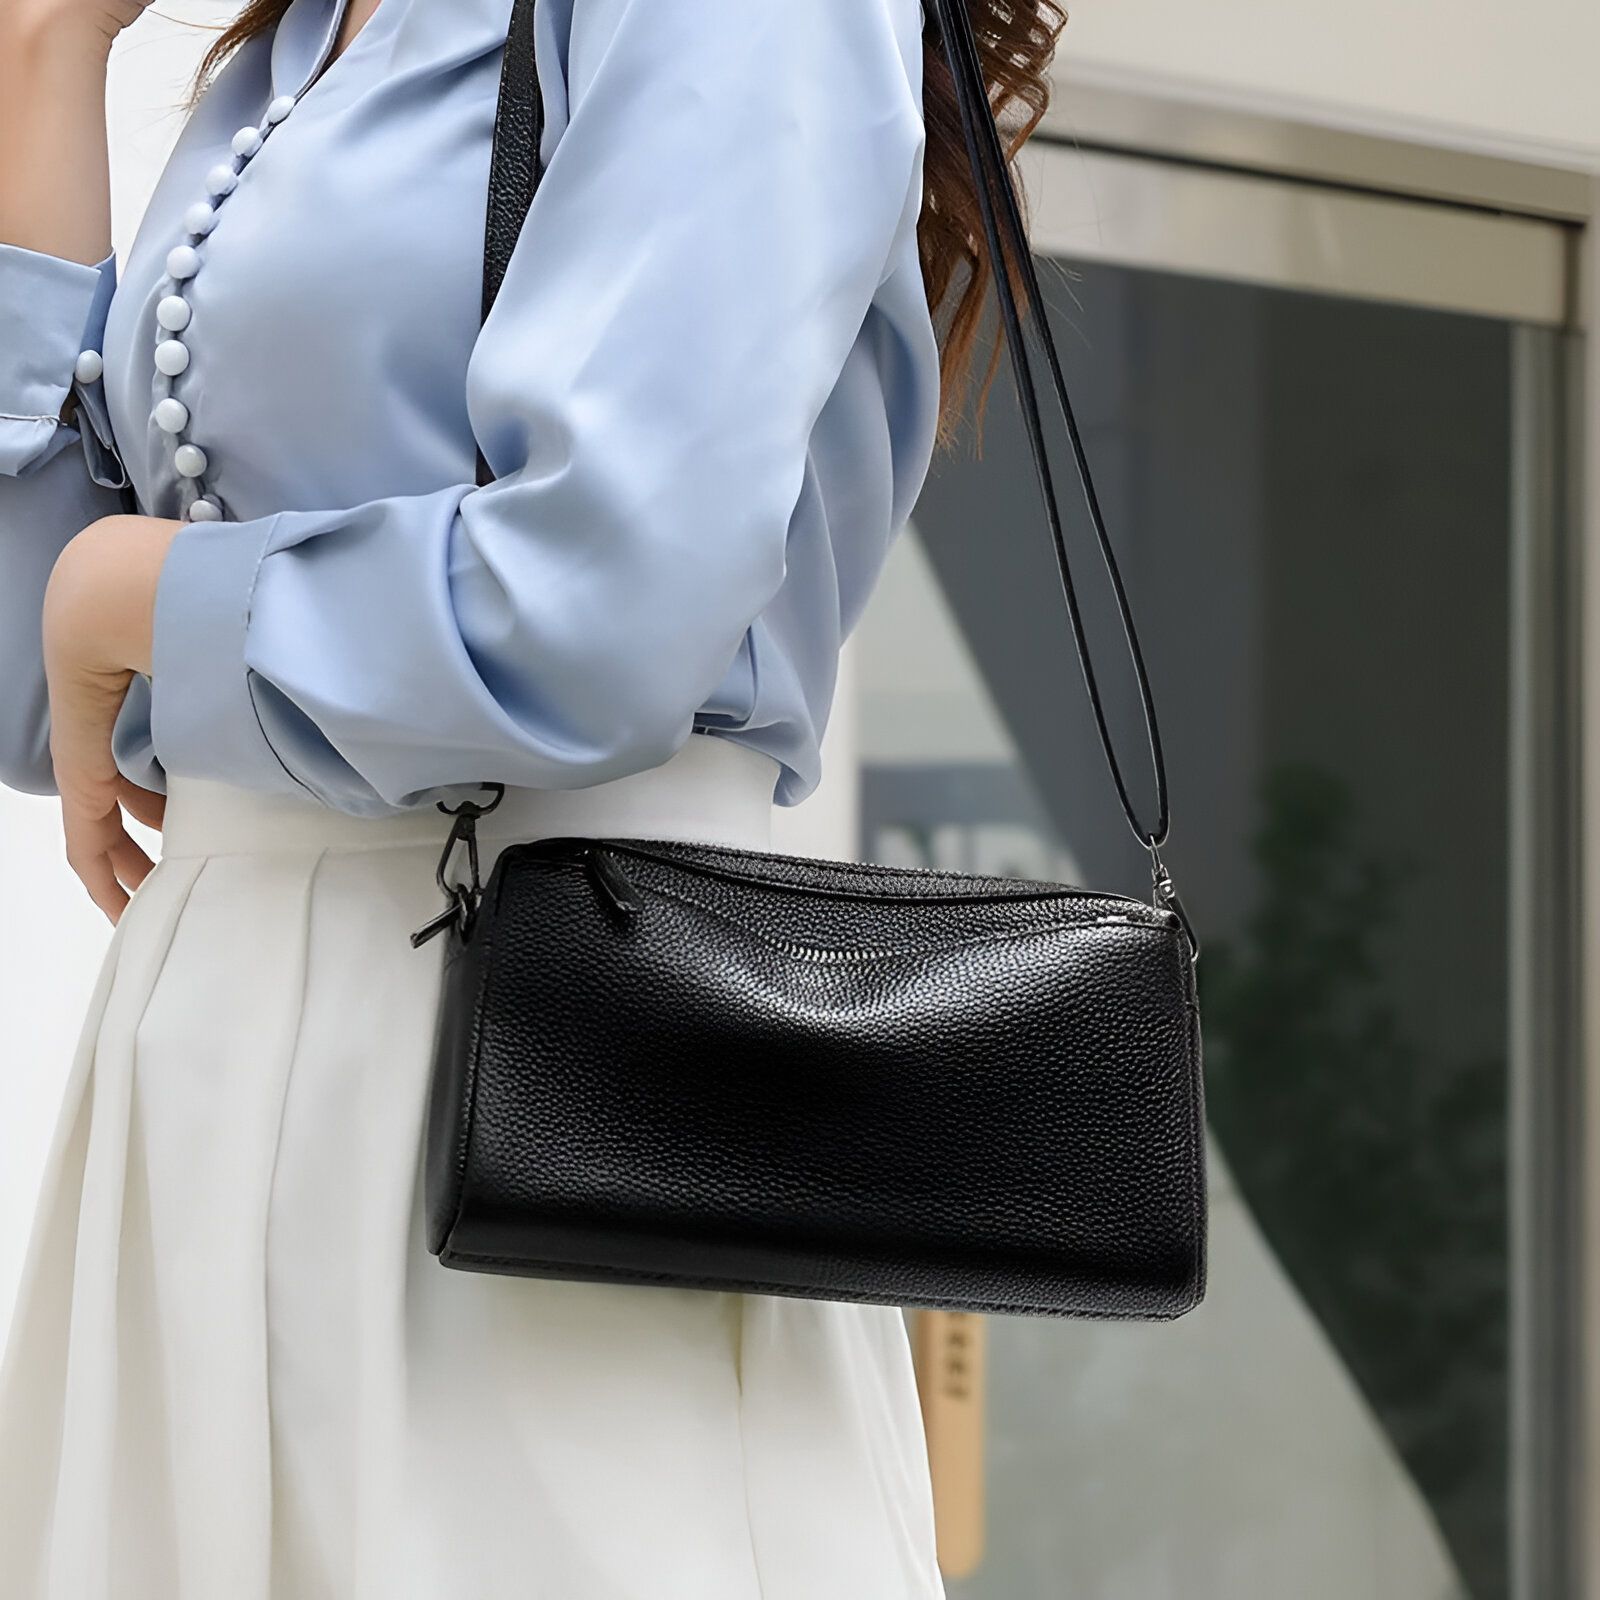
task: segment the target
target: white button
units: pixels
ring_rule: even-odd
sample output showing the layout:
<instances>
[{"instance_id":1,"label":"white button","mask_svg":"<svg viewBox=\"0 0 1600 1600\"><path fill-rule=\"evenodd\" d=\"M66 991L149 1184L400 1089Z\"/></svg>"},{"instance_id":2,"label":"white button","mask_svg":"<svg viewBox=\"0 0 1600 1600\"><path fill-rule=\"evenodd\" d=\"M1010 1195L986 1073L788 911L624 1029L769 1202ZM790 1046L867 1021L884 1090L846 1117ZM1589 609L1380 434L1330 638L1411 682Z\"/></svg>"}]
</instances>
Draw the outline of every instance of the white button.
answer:
<instances>
[{"instance_id":1,"label":"white button","mask_svg":"<svg viewBox=\"0 0 1600 1600\"><path fill-rule=\"evenodd\" d=\"M190 353L186 345L179 339L168 339L157 345L155 352L155 364L159 372L170 377L175 377L186 371L190 363Z\"/></svg>"},{"instance_id":2,"label":"white button","mask_svg":"<svg viewBox=\"0 0 1600 1600\"><path fill-rule=\"evenodd\" d=\"M259 152L263 143L263 137L261 131L253 125L246 125L238 130L232 138L231 146L236 156L247 160Z\"/></svg>"},{"instance_id":3,"label":"white button","mask_svg":"<svg viewBox=\"0 0 1600 1600\"><path fill-rule=\"evenodd\" d=\"M172 396L159 401L153 411L152 416L158 427L167 433L176 434L180 433L187 427L190 417L189 409L184 403Z\"/></svg>"},{"instance_id":4,"label":"white button","mask_svg":"<svg viewBox=\"0 0 1600 1600\"><path fill-rule=\"evenodd\" d=\"M84 384L95 384L103 376L104 368L103 358L99 352L91 349L82 351L75 360L74 375L77 381Z\"/></svg>"},{"instance_id":5,"label":"white button","mask_svg":"<svg viewBox=\"0 0 1600 1600\"><path fill-rule=\"evenodd\" d=\"M265 114L265 121L269 126L278 124L288 117L295 107L296 102L294 97L289 94L275 98L269 105Z\"/></svg>"},{"instance_id":6,"label":"white button","mask_svg":"<svg viewBox=\"0 0 1600 1600\"><path fill-rule=\"evenodd\" d=\"M182 296L170 295L163 298L157 306L157 320L161 328L174 332L182 331L188 326L192 318L192 308Z\"/></svg>"},{"instance_id":7,"label":"white button","mask_svg":"<svg viewBox=\"0 0 1600 1600\"><path fill-rule=\"evenodd\" d=\"M222 514L220 506L214 501L206 497L198 497L189 506L186 515L190 522L213 522L221 520Z\"/></svg>"},{"instance_id":8,"label":"white button","mask_svg":"<svg viewBox=\"0 0 1600 1600\"><path fill-rule=\"evenodd\" d=\"M178 245L170 251L166 259L167 274L176 281L183 281L193 277L199 271L200 259L198 252L190 245Z\"/></svg>"},{"instance_id":9,"label":"white button","mask_svg":"<svg viewBox=\"0 0 1600 1600\"><path fill-rule=\"evenodd\" d=\"M205 452L199 446L192 444L182 444L174 452L174 467L179 474L188 478L200 478L205 472L208 465L208 459Z\"/></svg>"},{"instance_id":10,"label":"white button","mask_svg":"<svg viewBox=\"0 0 1600 1600\"><path fill-rule=\"evenodd\" d=\"M199 236L209 235L216 223L217 215L214 207L207 202L201 200L189 207L184 216L184 224L189 233Z\"/></svg>"},{"instance_id":11,"label":"white button","mask_svg":"<svg viewBox=\"0 0 1600 1600\"><path fill-rule=\"evenodd\" d=\"M225 162L216 164L209 172L207 178L208 192L215 197L220 198L230 194L238 185L238 176L231 163Z\"/></svg>"}]
</instances>

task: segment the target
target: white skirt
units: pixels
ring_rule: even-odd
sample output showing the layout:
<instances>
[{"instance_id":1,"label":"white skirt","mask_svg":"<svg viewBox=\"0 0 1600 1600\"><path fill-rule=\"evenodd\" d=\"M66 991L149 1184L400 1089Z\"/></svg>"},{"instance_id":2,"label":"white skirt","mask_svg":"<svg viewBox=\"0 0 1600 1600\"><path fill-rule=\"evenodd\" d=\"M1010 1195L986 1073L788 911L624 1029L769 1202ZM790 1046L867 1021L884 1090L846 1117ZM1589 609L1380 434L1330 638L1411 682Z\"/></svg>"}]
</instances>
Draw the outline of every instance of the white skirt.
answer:
<instances>
[{"instance_id":1,"label":"white skirt","mask_svg":"<svg viewBox=\"0 0 1600 1600\"><path fill-rule=\"evenodd\" d=\"M406 936L441 906L432 874L449 823L432 807L397 818L356 819L307 802L174 778L160 862L133 898L112 937L66 1089L0 1380L0 1595L9 1600L920 1600L939 1595L927 1461L906 1333L897 1310L667 1288L572 1284L448 1271L423 1245L421 1146L442 940L413 951ZM766 847L775 765L729 739L697 735L664 768L582 791L513 790L481 827L486 865L508 840L563 833L671 836Z\"/></svg>"}]
</instances>

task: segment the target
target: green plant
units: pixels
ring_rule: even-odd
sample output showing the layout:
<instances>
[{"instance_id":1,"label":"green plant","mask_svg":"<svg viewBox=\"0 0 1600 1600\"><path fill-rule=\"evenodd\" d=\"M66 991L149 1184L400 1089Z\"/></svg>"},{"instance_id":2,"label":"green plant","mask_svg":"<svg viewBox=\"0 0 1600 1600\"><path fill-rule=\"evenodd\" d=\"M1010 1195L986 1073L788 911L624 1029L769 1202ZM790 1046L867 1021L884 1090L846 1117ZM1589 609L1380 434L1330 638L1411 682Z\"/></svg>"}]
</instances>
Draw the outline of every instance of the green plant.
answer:
<instances>
[{"instance_id":1,"label":"green plant","mask_svg":"<svg viewBox=\"0 0 1600 1600\"><path fill-rule=\"evenodd\" d=\"M1252 848L1260 879L1256 904L1235 941L1211 937L1199 967L1210 1121L1260 1228L1370 1403L1427 1499L1473 1595L1493 1598L1506 1593L1507 1307L1505 1059L1496 1053L1455 1060L1403 1028L1392 959L1403 897L1426 888L1418 863L1362 850L1351 791L1336 774L1303 762L1273 768L1262 786L1262 822ZM1479 937L1478 930L1432 926L1432 936Z\"/></svg>"}]
</instances>

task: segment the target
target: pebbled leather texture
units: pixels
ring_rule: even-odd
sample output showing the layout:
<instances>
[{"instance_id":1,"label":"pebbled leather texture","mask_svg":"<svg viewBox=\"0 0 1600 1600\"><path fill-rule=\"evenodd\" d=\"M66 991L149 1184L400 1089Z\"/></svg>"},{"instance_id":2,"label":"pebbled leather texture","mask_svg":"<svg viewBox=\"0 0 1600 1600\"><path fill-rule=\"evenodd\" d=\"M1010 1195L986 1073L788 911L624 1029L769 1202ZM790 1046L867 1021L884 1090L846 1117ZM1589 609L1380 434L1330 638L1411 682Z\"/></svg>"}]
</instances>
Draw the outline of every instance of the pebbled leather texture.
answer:
<instances>
[{"instance_id":1,"label":"pebbled leather texture","mask_svg":"<svg viewBox=\"0 0 1600 1600\"><path fill-rule=\"evenodd\" d=\"M508 846L498 858L467 936L449 935L424 1173L430 1250L462 1269L1013 1313L1170 1319L1204 1295L1206 1230L1201 1046L1192 961L1176 918L1141 901L1059 885L825 861L667 841L558 839Z\"/></svg>"}]
</instances>

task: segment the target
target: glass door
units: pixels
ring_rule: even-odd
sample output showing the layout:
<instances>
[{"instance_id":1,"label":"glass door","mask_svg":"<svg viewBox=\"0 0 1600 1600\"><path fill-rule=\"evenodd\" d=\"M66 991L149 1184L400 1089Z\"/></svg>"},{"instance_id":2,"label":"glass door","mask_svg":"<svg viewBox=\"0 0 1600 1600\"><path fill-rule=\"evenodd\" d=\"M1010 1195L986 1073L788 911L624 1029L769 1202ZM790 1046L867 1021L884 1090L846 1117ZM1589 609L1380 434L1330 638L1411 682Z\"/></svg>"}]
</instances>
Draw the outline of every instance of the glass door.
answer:
<instances>
[{"instance_id":1,"label":"glass door","mask_svg":"<svg viewBox=\"0 0 1600 1600\"><path fill-rule=\"evenodd\" d=\"M994 1320L982 1329L985 1461L960 1492L984 1531L972 1571L949 1578L951 1600L1558 1600L1568 1589L1565 1420L1574 1399L1563 1236L1573 1055L1562 860L1570 845L1570 670L1560 434L1568 339L1520 277L1497 307L1493 278L1440 269L1444 305L1423 303L1428 274L1408 257L1383 294L1382 258L1404 256L1405 217L1383 211L1359 250L1346 195L1331 195L1334 225L1302 187L1259 181L1237 273L1207 220L1205 174L1100 172L1094 249L1059 217L1083 159L1058 152L1036 171L1050 310L1131 594L1161 715L1175 812L1167 858L1205 945L1199 969L1212 1143L1211 1293L1200 1311L1170 1327ZM1007 375L1000 374L982 443L940 460L854 643L862 856L1145 890L1149 870L1118 809L1081 685ZM1130 782L1144 773L1136 690L1083 521L1071 537L1091 641ZM1564 246L1553 227L1512 239L1514 250Z\"/></svg>"}]
</instances>

